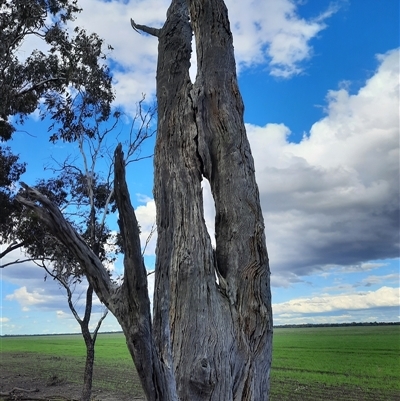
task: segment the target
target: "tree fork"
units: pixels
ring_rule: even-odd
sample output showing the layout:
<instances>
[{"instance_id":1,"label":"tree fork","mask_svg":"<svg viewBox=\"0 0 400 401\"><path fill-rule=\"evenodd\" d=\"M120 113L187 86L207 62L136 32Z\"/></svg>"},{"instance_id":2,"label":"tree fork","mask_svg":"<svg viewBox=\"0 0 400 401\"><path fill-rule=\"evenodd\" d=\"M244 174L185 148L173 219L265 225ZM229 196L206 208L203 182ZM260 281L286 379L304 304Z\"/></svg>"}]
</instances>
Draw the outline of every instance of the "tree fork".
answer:
<instances>
[{"instance_id":1,"label":"tree fork","mask_svg":"<svg viewBox=\"0 0 400 401\"><path fill-rule=\"evenodd\" d=\"M124 283L119 287L113 284L107 272L98 257L65 219L59 209L45 196L35 189L22 183L25 192L17 196L17 200L36 214L42 223L46 225L50 233L66 246L80 263L90 284L96 292L100 299L116 317L122 328L127 341L127 345L138 372L145 393L149 401L178 401L171 367L158 355L154 342L151 324L150 305L147 287L147 276L141 253L139 237L139 229L126 184L125 177L125 166L122 149L119 144L115 152L115 185L116 199L119 212L119 222L124 242Z\"/></svg>"},{"instance_id":2,"label":"tree fork","mask_svg":"<svg viewBox=\"0 0 400 401\"><path fill-rule=\"evenodd\" d=\"M272 317L268 257L265 243L264 226L254 171L254 165L243 121L243 103L238 89L232 39L226 6L222 0L174 0L169 8L167 22L157 34L159 41L157 76L157 95L159 116L155 158L155 194L158 234L154 320L156 340L160 352L172 353L178 393L182 400L216 400L225 399L255 400L268 399L272 344ZM200 182L204 176L210 181L216 209L216 244L215 259L204 221ZM192 28L196 38L198 65L196 81L192 85L189 75ZM219 287L215 281L215 273L221 278ZM151 33L151 28L146 27L145 32Z\"/></svg>"},{"instance_id":3,"label":"tree fork","mask_svg":"<svg viewBox=\"0 0 400 401\"><path fill-rule=\"evenodd\" d=\"M42 205L20 198L21 202L34 209L53 234L75 253L96 292L121 324L148 400L179 401L260 401L269 399L269 379L272 349L272 319L268 256L265 242L264 225L254 171L254 165L243 121L243 103L238 89L232 41L227 11L223 0L172 0L164 26L160 30L131 22L133 28L157 36L159 49L157 73L158 127L155 154L155 175L154 196L156 204L158 237L155 282L153 326L151 321L145 268L141 257L138 226L125 181L125 169L120 145L115 152L115 191L125 252L124 261L125 279L120 288L115 288L91 251L62 221L62 214L51 209L42 195L27 188L27 194ZM216 250L212 248L204 219L201 181L205 176L210 182L216 210ZM192 84L189 75L192 35L196 38L198 69L196 80Z\"/></svg>"}]
</instances>

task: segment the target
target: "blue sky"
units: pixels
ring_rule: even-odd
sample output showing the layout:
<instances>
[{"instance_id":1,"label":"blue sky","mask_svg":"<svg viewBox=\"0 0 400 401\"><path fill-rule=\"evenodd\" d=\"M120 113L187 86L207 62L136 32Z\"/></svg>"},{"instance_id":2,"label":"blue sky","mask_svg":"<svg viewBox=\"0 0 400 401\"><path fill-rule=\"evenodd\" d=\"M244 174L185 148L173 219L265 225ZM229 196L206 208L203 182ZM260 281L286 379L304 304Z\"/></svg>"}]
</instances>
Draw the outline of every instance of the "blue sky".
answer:
<instances>
[{"instance_id":1,"label":"blue sky","mask_svg":"<svg viewBox=\"0 0 400 401\"><path fill-rule=\"evenodd\" d=\"M399 4L397 0L387 0L383 3L375 0L310 1L268 0L227 0L234 40L240 85L245 104L245 120L254 158L266 228L267 244L271 261L274 324L370 321L399 321ZM168 0L132 1L114 1L84 0L80 2L84 10L75 23L98 33L116 49L112 53L117 97L116 105L133 114L136 103L144 92L150 102L154 98L157 43L155 39L135 33L129 26L129 17L142 24L162 26ZM71 332L80 330L68 309L64 293L53 281L43 281L43 272L37 267L22 264L1 270L1 310L2 334ZM10 145L29 166L22 180L31 184L45 173L43 168L53 158L60 160L76 151L73 145L55 146L48 142L46 126L33 118L22 128L29 133L17 132ZM142 229L144 242L154 221L154 203L152 199L152 161L131 165L128 177L132 197ZM213 236L212 199L205 185L205 217ZM155 236L145 252L149 269L154 264ZM103 323L103 330L119 330L116 321L110 315ZM36 43L25 43L27 53ZM115 272L120 272L120 265L116 263ZM191 75L195 77L195 61ZM98 305L93 320L98 317Z\"/></svg>"}]
</instances>

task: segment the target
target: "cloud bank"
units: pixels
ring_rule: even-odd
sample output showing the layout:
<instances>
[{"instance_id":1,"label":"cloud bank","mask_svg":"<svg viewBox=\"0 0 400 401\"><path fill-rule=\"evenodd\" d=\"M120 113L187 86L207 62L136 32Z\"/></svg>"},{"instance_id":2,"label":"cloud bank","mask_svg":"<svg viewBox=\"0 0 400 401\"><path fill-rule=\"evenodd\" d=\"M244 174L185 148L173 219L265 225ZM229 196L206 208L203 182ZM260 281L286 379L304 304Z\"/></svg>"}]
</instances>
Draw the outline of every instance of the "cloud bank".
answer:
<instances>
[{"instance_id":1,"label":"cloud bank","mask_svg":"<svg viewBox=\"0 0 400 401\"><path fill-rule=\"evenodd\" d=\"M345 294L318 296L305 298L296 298L284 303L279 303L274 305L274 313L279 315L283 313L298 314L320 313L336 311L341 311L358 310L383 307L394 307L398 305L398 301L399 293L398 289L387 287L382 287L376 291L360 292L349 294Z\"/></svg>"},{"instance_id":2,"label":"cloud bank","mask_svg":"<svg viewBox=\"0 0 400 401\"><path fill-rule=\"evenodd\" d=\"M269 124L263 127L247 125L248 136L252 146L266 227L268 247L272 264L272 271L278 285L279 276L294 280L298 277L339 265L362 270L362 263L373 260L399 257L399 80L399 50L394 50L378 56L379 68L356 94L350 94L346 89L332 90L327 95L326 117L315 123L299 144L287 141L291 130L283 124Z\"/></svg>"},{"instance_id":3,"label":"cloud bank","mask_svg":"<svg viewBox=\"0 0 400 401\"><path fill-rule=\"evenodd\" d=\"M354 292L344 292L337 294L324 294L307 297L298 297L286 302L278 303L273 304L274 316L274 325L297 324L302 324L309 323L314 324L330 322L331 323L348 323L356 321L361 322L385 322L392 321L394 316L398 317L398 309L399 289L391 287L384 286L374 291Z\"/></svg>"},{"instance_id":4,"label":"cloud bank","mask_svg":"<svg viewBox=\"0 0 400 401\"><path fill-rule=\"evenodd\" d=\"M377 56L378 68L357 93L351 94L344 88L329 91L326 100L326 116L313 125L309 133L305 133L300 143L289 143L290 129L283 124L271 123L263 127L247 124L247 130L255 162L257 179L266 226L267 242L271 264L273 286L286 286L301 281L304 276L338 269L342 272L369 271L386 265L371 261L399 257L399 97L399 50L395 50ZM142 246L155 219L155 208L153 200L147 199L137 211L140 223L143 228ZM212 239L214 234L214 213L213 202L208 183L204 179L203 183L205 219ZM145 251L148 256L155 252L155 235Z\"/></svg>"}]
</instances>

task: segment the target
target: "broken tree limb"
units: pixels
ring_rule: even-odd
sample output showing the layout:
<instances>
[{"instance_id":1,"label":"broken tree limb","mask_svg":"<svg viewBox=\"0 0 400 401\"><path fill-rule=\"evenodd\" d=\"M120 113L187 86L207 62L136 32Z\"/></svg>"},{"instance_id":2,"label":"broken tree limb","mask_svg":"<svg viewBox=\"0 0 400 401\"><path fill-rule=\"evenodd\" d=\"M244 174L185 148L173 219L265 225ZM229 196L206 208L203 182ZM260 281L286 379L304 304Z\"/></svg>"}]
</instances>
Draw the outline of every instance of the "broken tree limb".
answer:
<instances>
[{"instance_id":1,"label":"broken tree limb","mask_svg":"<svg viewBox=\"0 0 400 401\"><path fill-rule=\"evenodd\" d=\"M27 389L16 387L14 387L14 388L7 392L0 392L0 396L10 396L16 393L17 392L23 392L28 393L39 392L39 389L35 388L36 389Z\"/></svg>"},{"instance_id":2,"label":"broken tree limb","mask_svg":"<svg viewBox=\"0 0 400 401\"><path fill-rule=\"evenodd\" d=\"M140 31L142 31L149 34L153 36L159 37L161 30L156 28L149 27L145 25L136 24L134 20L132 18L131 21L131 25L134 30L140 34Z\"/></svg>"},{"instance_id":3,"label":"broken tree limb","mask_svg":"<svg viewBox=\"0 0 400 401\"><path fill-rule=\"evenodd\" d=\"M159 359L154 342L151 323L150 304L147 282L147 275L140 246L139 227L131 201L125 177L125 163L121 143L115 150L114 170L115 174L114 181L114 191L119 214L119 225L123 241L124 259L124 280L120 292L120 299L117 317L124 331L127 341L128 348L134 361L145 392L148 400L177 401L177 397L172 367Z\"/></svg>"},{"instance_id":4,"label":"broken tree limb","mask_svg":"<svg viewBox=\"0 0 400 401\"><path fill-rule=\"evenodd\" d=\"M111 303L111 298L115 288L106 269L102 264L100 260L83 239L74 229L68 221L64 217L58 207L45 196L36 189L29 186L21 182L24 192L16 197L17 201L33 211L39 218L42 223L46 225L50 233L55 237L70 250L81 265L101 301L107 306Z\"/></svg>"},{"instance_id":5,"label":"broken tree limb","mask_svg":"<svg viewBox=\"0 0 400 401\"><path fill-rule=\"evenodd\" d=\"M124 332L129 350L138 372L144 390L149 401L178 401L173 370L171 364L161 359L155 347L151 324L150 303L147 287L147 274L144 264L140 246L139 228L131 202L125 179L125 163L121 146L116 149L115 162L115 188L117 204L119 211L119 222L124 238L124 262L125 272L124 283L120 286L116 286L111 280L107 271L100 260L84 240L64 217L58 207L36 189L22 183L24 191L16 198L20 203L31 210L47 228L49 232L70 250L80 264L84 273L101 301L105 304L118 320Z\"/></svg>"}]
</instances>

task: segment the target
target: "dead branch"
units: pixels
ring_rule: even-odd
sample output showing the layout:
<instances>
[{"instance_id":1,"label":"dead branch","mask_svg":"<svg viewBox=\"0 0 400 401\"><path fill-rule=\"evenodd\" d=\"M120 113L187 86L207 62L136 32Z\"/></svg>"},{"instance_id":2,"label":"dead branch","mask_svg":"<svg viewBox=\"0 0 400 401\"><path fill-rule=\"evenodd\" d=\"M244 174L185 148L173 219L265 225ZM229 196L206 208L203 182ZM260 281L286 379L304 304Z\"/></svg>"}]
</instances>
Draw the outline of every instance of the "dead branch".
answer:
<instances>
[{"instance_id":1,"label":"dead branch","mask_svg":"<svg viewBox=\"0 0 400 401\"><path fill-rule=\"evenodd\" d=\"M14 387L13 389L7 392L0 392L0 396L10 396L16 393L17 392L23 392L28 393L39 392L39 389L35 388L36 389L25 389L17 387Z\"/></svg>"},{"instance_id":2,"label":"dead branch","mask_svg":"<svg viewBox=\"0 0 400 401\"><path fill-rule=\"evenodd\" d=\"M53 235L71 251L79 262L86 275L100 297L100 300L107 305L111 302L111 294L115 287L111 281L107 271L104 267L99 259L90 248L83 239L66 220L55 204L37 190L22 183L20 184L24 189L24 193L17 196L17 200L26 207L33 211L38 217L47 227L50 233Z\"/></svg>"},{"instance_id":3,"label":"dead branch","mask_svg":"<svg viewBox=\"0 0 400 401\"><path fill-rule=\"evenodd\" d=\"M18 241L16 241L11 244L7 246L7 247L4 251L0 252L0 259L2 258L13 251L23 247L25 245L26 241L16 242ZM3 267L2 265L1 267Z\"/></svg>"},{"instance_id":4,"label":"dead branch","mask_svg":"<svg viewBox=\"0 0 400 401\"><path fill-rule=\"evenodd\" d=\"M161 30L156 28L149 27L145 25L136 24L132 18L131 21L131 25L134 30L139 33L142 31L149 34L150 35L158 37L160 36Z\"/></svg>"}]
</instances>

